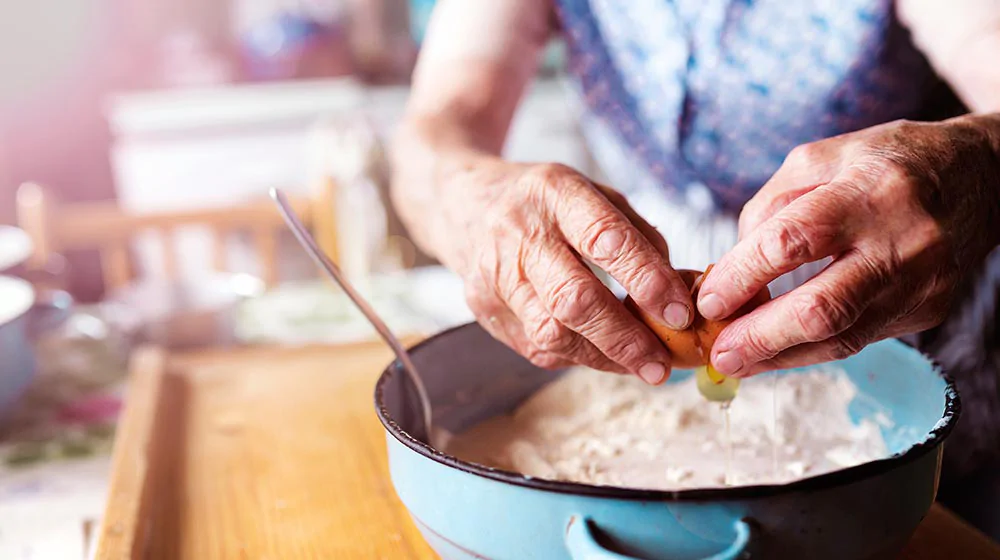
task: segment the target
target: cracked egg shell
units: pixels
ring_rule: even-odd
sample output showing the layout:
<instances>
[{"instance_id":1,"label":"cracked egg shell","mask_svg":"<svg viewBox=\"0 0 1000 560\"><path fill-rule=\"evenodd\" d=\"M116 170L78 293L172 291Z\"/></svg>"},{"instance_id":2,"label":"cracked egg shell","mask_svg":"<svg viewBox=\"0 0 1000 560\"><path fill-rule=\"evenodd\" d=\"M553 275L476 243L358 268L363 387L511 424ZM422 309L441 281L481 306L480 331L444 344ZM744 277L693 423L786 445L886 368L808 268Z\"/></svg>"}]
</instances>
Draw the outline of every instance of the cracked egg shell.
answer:
<instances>
[{"instance_id":1,"label":"cracked egg shell","mask_svg":"<svg viewBox=\"0 0 1000 560\"><path fill-rule=\"evenodd\" d=\"M665 325L660 318L655 318L639 308L637 304L628 296L624 302L626 307L649 327L664 344L672 356L672 366L676 368L689 369L706 365L710 358L712 346L723 329L739 317L748 313L771 299L769 290L765 287L738 310L727 318L719 321L709 320L700 315L695 304L694 316L690 326L683 330L675 330ZM703 272L679 268L678 272L691 291L692 301L696 304Z\"/></svg>"}]
</instances>

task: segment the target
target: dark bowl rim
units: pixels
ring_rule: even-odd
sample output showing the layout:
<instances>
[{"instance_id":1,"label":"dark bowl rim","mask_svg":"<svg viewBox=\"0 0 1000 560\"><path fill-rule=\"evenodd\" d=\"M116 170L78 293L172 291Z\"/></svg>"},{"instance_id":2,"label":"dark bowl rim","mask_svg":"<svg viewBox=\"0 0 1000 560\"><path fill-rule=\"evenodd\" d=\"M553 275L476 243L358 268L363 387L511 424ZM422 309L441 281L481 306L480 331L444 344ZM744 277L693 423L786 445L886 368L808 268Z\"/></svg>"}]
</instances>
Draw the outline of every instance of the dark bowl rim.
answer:
<instances>
[{"instance_id":1,"label":"dark bowl rim","mask_svg":"<svg viewBox=\"0 0 1000 560\"><path fill-rule=\"evenodd\" d=\"M383 387L392 374L401 371L398 359L389 364L379 377L374 392L374 399L377 416L387 432L406 447L435 462L474 475L514 485L543 491L633 501L725 501L767 497L798 492L809 492L834 488L877 476L917 460L938 447L951 432L961 413L961 401L952 378L946 374L937 362L925 354L921 353L932 365L937 374L945 383L945 409L941 418L923 441L916 443L905 451L886 458L782 484L756 485L725 488L701 488L677 490L658 490L592 485L582 483L555 481L530 477L517 473L466 462L438 450L408 434L391 416L383 403ZM479 327L473 322L449 328L420 342L408 349L413 352L458 330Z\"/></svg>"}]
</instances>

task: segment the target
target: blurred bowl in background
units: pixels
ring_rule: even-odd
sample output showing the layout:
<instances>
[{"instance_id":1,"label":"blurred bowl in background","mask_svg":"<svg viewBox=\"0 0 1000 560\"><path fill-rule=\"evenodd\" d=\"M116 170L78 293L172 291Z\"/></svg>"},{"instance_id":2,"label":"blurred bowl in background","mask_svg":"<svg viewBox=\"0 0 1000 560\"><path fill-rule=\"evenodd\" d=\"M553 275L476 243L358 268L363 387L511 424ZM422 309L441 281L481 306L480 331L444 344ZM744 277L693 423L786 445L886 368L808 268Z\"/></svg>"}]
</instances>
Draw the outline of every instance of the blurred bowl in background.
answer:
<instances>
[{"instance_id":1,"label":"blurred bowl in background","mask_svg":"<svg viewBox=\"0 0 1000 560\"><path fill-rule=\"evenodd\" d=\"M33 287L22 279L0 275L0 417L21 396L34 376L36 368L36 358L34 350L34 342L42 332L58 327L68 316L73 300L67 293L53 290L37 296Z\"/></svg>"},{"instance_id":2,"label":"blurred bowl in background","mask_svg":"<svg viewBox=\"0 0 1000 560\"><path fill-rule=\"evenodd\" d=\"M16 227L0 225L0 272L4 272L12 268L21 264L29 258L33 251L33 245L28 235L22 230Z\"/></svg>"},{"instance_id":3,"label":"blurred bowl in background","mask_svg":"<svg viewBox=\"0 0 1000 560\"><path fill-rule=\"evenodd\" d=\"M113 294L106 303L105 315L121 328L133 332L137 342L154 344L173 349L188 349L204 347L224 347L236 344L235 326L237 308L242 301L259 296L265 291L265 283L255 276L241 273L232 274L218 273L188 280L171 281L161 280L147 280L139 282Z\"/></svg>"}]
</instances>

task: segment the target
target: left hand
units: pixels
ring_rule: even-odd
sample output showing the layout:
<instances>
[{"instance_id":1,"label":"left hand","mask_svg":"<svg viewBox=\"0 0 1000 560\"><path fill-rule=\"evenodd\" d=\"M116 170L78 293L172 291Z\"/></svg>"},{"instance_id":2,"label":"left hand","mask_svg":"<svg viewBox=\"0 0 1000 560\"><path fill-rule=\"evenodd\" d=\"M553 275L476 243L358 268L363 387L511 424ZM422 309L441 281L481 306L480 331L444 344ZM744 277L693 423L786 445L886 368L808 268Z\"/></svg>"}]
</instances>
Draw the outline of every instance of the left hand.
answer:
<instances>
[{"instance_id":1,"label":"left hand","mask_svg":"<svg viewBox=\"0 0 1000 560\"><path fill-rule=\"evenodd\" d=\"M944 320L958 279L1000 241L1000 148L996 117L966 117L938 123L895 122L800 146L791 152L779 170L745 207L740 217L740 242L716 264L702 285L698 305L703 316L720 319L731 314L771 281L805 263L833 257L832 263L803 285L734 321L718 336L710 359L720 372L741 377L776 369L804 366L849 357L874 341L928 329Z\"/></svg>"}]
</instances>

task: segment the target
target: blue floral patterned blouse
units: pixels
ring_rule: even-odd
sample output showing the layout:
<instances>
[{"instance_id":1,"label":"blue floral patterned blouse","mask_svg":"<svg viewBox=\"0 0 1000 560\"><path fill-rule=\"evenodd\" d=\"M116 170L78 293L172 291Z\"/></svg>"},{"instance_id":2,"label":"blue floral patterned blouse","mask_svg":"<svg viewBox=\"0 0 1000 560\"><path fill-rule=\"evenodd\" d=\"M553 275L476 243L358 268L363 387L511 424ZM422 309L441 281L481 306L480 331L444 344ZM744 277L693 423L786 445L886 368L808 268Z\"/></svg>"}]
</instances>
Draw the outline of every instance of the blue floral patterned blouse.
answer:
<instances>
[{"instance_id":1,"label":"blue floral patterned blouse","mask_svg":"<svg viewBox=\"0 0 1000 560\"><path fill-rule=\"evenodd\" d=\"M673 262L699 268L716 259L736 241L735 216L796 145L902 118L922 118L939 98L941 83L896 17L893 0L556 0L556 8L569 49L569 70L589 111L582 122L596 159L614 187L624 192L660 229L671 244ZM968 419L955 430L945 461L953 475L961 475L990 464L1000 464L1000 296L1000 248L985 265L985 271L940 331L924 334L921 344L956 376ZM804 266L771 285L781 293L819 271L824 262Z\"/></svg>"},{"instance_id":2,"label":"blue floral patterned blouse","mask_svg":"<svg viewBox=\"0 0 1000 560\"><path fill-rule=\"evenodd\" d=\"M627 192L630 184L650 179L676 196L696 187L711 208L735 213L763 185L795 145L914 115L921 110L938 79L896 18L892 0L557 0L557 11L569 49L570 70L597 126L584 127L593 144L617 143L631 157L613 161L606 155L617 151L603 149L600 163L619 187ZM643 177L636 173L631 158L637 158Z\"/></svg>"}]
</instances>

